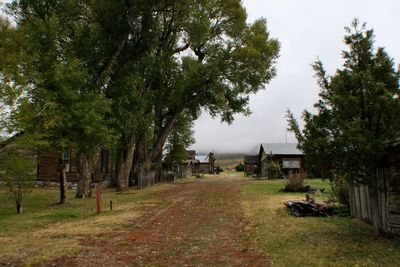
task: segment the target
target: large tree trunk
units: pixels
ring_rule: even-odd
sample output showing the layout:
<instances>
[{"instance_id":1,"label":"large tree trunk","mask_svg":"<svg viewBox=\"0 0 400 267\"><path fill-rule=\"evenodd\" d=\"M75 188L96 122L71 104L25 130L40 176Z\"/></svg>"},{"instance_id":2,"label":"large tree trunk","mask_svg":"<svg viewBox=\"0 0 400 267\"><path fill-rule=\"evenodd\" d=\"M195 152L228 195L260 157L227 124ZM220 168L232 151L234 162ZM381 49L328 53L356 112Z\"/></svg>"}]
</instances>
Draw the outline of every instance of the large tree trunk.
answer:
<instances>
[{"instance_id":1,"label":"large tree trunk","mask_svg":"<svg viewBox=\"0 0 400 267\"><path fill-rule=\"evenodd\" d=\"M21 214L22 212L22 207L21 203L17 202L16 204L17 214Z\"/></svg>"},{"instance_id":2,"label":"large tree trunk","mask_svg":"<svg viewBox=\"0 0 400 267\"><path fill-rule=\"evenodd\" d=\"M162 129L159 130L155 141L152 150L149 154L149 159L152 161L156 160L159 155L162 154L163 149L166 141L168 137L175 125L178 119L182 113L181 109L177 110L176 110L174 114L168 119Z\"/></svg>"},{"instance_id":3,"label":"large tree trunk","mask_svg":"<svg viewBox=\"0 0 400 267\"><path fill-rule=\"evenodd\" d=\"M62 162L61 161L60 168L60 204L64 204L66 202L67 196L67 182L66 171L66 167L64 163Z\"/></svg>"},{"instance_id":4,"label":"large tree trunk","mask_svg":"<svg viewBox=\"0 0 400 267\"><path fill-rule=\"evenodd\" d=\"M117 191L121 191L128 190L129 188L129 176L132 168L133 160L136 144L136 137L135 133L132 133L132 135L125 149L119 156L117 166Z\"/></svg>"},{"instance_id":5,"label":"large tree trunk","mask_svg":"<svg viewBox=\"0 0 400 267\"><path fill-rule=\"evenodd\" d=\"M162 171L162 152L155 160L153 164L154 164L155 174L155 182L163 182L162 179L161 175Z\"/></svg>"},{"instance_id":6,"label":"large tree trunk","mask_svg":"<svg viewBox=\"0 0 400 267\"><path fill-rule=\"evenodd\" d=\"M81 152L78 158L79 166L78 176L79 174L78 181L77 192L75 197L78 198L87 198L91 197L91 178L94 171L95 160L89 156Z\"/></svg>"},{"instance_id":7,"label":"large tree trunk","mask_svg":"<svg viewBox=\"0 0 400 267\"><path fill-rule=\"evenodd\" d=\"M147 175L151 168L151 161L148 154L147 149L146 150L148 143L147 145L146 140L143 136L138 140L137 145L137 149L135 154L134 165L134 175L138 182L138 185L139 189L142 189L148 185L148 175Z\"/></svg>"}]
</instances>

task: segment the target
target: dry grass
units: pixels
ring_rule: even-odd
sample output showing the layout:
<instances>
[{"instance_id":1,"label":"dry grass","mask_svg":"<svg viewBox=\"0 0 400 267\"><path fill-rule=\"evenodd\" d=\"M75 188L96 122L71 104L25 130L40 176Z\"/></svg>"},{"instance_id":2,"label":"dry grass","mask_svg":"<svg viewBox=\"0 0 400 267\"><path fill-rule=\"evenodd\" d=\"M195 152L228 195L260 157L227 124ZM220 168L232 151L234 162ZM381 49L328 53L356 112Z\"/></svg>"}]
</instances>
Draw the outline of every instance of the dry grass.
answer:
<instances>
[{"instance_id":1,"label":"dry grass","mask_svg":"<svg viewBox=\"0 0 400 267\"><path fill-rule=\"evenodd\" d=\"M115 229L123 229L125 225L141 216L146 208L164 204L157 200L153 199L152 195L162 191L170 189L177 185L171 184L160 184L141 191L135 190L121 194L115 193L112 188L103 191L103 211L100 215L96 215L96 209L95 198L81 200L73 198L74 192L68 192L68 203L61 205L56 204L58 193L58 189L35 189L24 201L24 213L19 215L14 212L14 204L7 196L6 191L0 191L0 238L0 265L10 262L26 265L37 264L41 262L46 262L59 257L77 252L84 248L81 241L111 232ZM110 200L113 200L113 211L108 210ZM179 180L179 184L189 180Z\"/></svg>"},{"instance_id":2,"label":"dry grass","mask_svg":"<svg viewBox=\"0 0 400 267\"><path fill-rule=\"evenodd\" d=\"M241 163L243 163L243 158L236 158L234 159L217 159L215 163L215 166L219 166L225 171L231 171L235 169L235 165L236 166Z\"/></svg>"},{"instance_id":3,"label":"dry grass","mask_svg":"<svg viewBox=\"0 0 400 267\"><path fill-rule=\"evenodd\" d=\"M348 218L333 217L329 218L297 218L289 215L283 205L284 200L303 199L305 194L287 193L278 192L285 184L281 181L255 181L245 187L243 207L251 221L249 228L251 235L270 257L276 266L396 266L400 261L400 247L393 241L381 238L375 238L371 227L361 222ZM330 188L321 181L309 181L305 181L312 186Z\"/></svg>"}]
</instances>

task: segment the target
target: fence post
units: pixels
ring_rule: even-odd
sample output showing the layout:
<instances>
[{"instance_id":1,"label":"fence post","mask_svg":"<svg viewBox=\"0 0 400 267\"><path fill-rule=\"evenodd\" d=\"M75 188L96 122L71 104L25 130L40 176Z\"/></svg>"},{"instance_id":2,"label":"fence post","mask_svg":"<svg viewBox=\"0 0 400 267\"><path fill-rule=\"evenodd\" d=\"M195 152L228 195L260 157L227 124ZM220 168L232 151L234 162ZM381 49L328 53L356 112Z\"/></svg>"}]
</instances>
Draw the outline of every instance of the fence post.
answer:
<instances>
[{"instance_id":1,"label":"fence post","mask_svg":"<svg viewBox=\"0 0 400 267\"><path fill-rule=\"evenodd\" d=\"M99 182L97 183L96 192L96 202L97 214L100 214L101 210L101 183Z\"/></svg>"}]
</instances>

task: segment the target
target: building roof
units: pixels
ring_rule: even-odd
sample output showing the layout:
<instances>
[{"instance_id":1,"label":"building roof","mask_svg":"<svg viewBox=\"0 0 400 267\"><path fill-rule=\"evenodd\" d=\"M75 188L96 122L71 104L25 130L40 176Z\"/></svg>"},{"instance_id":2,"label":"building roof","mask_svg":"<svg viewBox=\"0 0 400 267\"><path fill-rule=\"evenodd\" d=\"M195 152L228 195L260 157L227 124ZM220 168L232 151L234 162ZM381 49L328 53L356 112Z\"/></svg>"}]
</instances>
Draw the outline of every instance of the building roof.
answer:
<instances>
[{"instance_id":1,"label":"building roof","mask_svg":"<svg viewBox=\"0 0 400 267\"><path fill-rule=\"evenodd\" d=\"M187 153L192 156L196 155L196 151L194 150L186 150Z\"/></svg>"},{"instance_id":2,"label":"building roof","mask_svg":"<svg viewBox=\"0 0 400 267\"><path fill-rule=\"evenodd\" d=\"M209 156L207 155L196 155L195 158L197 160L201 163L209 163Z\"/></svg>"},{"instance_id":3,"label":"building roof","mask_svg":"<svg viewBox=\"0 0 400 267\"><path fill-rule=\"evenodd\" d=\"M244 158L244 164L257 164L258 160L258 156L256 155L245 155Z\"/></svg>"},{"instance_id":4,"label":"building roof","mask_svg":"<svg viewBox=\"0 0 400 267\"><path fill-rule=\"evenodd\" d=\"M0 144L0 149L3 148L8 145L15 141L16 139L24 134L24 132L19 132L14 135L6 139L1 141Z\"/></svg>"},{"instance_id":5,"label":"building roof","mask_svg":"<svg viewBox=\"0 0 400 267\"><path fill-rule=\"evenodd\" d=\"M266 154L279 155L304 155L304 154L301 150L297 148L297 144L295 143L262 143L259 150L263 149Z\"/></svg>"},{"instance_id":6,"label":"building roof","mask_svg":"<svg viewBox=\"0 0 400 267\"><path fill-rule=\"evenodd\" d=\"M188 160L189 159L195 159L196 151L194 150L186 150Z\"/></svg>"}]
</instances>

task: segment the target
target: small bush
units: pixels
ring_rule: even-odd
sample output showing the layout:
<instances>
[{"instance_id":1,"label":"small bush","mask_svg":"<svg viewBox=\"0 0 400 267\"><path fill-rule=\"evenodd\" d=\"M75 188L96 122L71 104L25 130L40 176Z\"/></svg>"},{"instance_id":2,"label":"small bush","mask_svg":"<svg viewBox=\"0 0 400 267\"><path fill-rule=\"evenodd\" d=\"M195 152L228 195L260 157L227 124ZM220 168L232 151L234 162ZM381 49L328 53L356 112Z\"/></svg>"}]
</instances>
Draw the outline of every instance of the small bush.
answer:
<instances>
[{"instance_id":1,"label":"small bush","mask_svg":"<svg viewBox=\"0 0 400 267\"><path fill-rule=\"evenodd\" d=\"M330 182L332 190L332 194L333 194L330 200L334 202L338 202L346 206L349 206L348 186L348 183L345 177L338 177L338 178L330 180Z\"/></svg>"},{"instance_id":2,"label":"small bush","mask_svg":"<svg viewBox=\"0 0 400 267\"><path fill-rule=\"evenodd\" d=\"M215 171L217 174L224 171L220 166L217 166L215 169Z\"/></svg>"},{"instance_id":3,"label":"small bush","mask_svg":"<svg viewBox=\"0 0 400 267\"><path fill-rule=\"evenodd\" d=\"M34 185L35 173L35 165L29 160L24 158L15 151L8 151L8 156L0 160L0 164L5 171L0 172L0 181L4 182L7 188L11 198L13 199L16 205L16 209L18 214L22 213L22 201L25 196L30 193Z\"/></svg>"},{"instance_id":4,"label":"small bush","mask_svg":"<svg viewBox=\"0 0 400 267\"><path fill-rule=\"evenodd\" d=\"M263 168L263 172L265 172L268 174L268 178L272 179L273 178L282 178L284 175L281 168L280 164L272 161L264 164Z\"/></svg>"},{"instance_id":5,"label":"small bush","mask_svg":"<svg viewBox=\"0 0 400 267\"><path fill-rule=\"evenodd\" d=\"M243 172L244 171L244 167L243 163L241 163L235 166L235 170L238 172Z\"/></svg>"},{"instance_id":6,"label":"small bush","mask_svg":"<svg viewBox=\"0 0 400 267\"><path fill-rule=\"evenodd\" d=\"M308 175L306 171L302 171L298 172L289 172L289 174L287 178L284 191L291 192L304 192L304 191L306 187L304 185L304 181L307 177ZM310 189L311 188L306 188L308 189Z\"/></svg>"}]
</instances>

